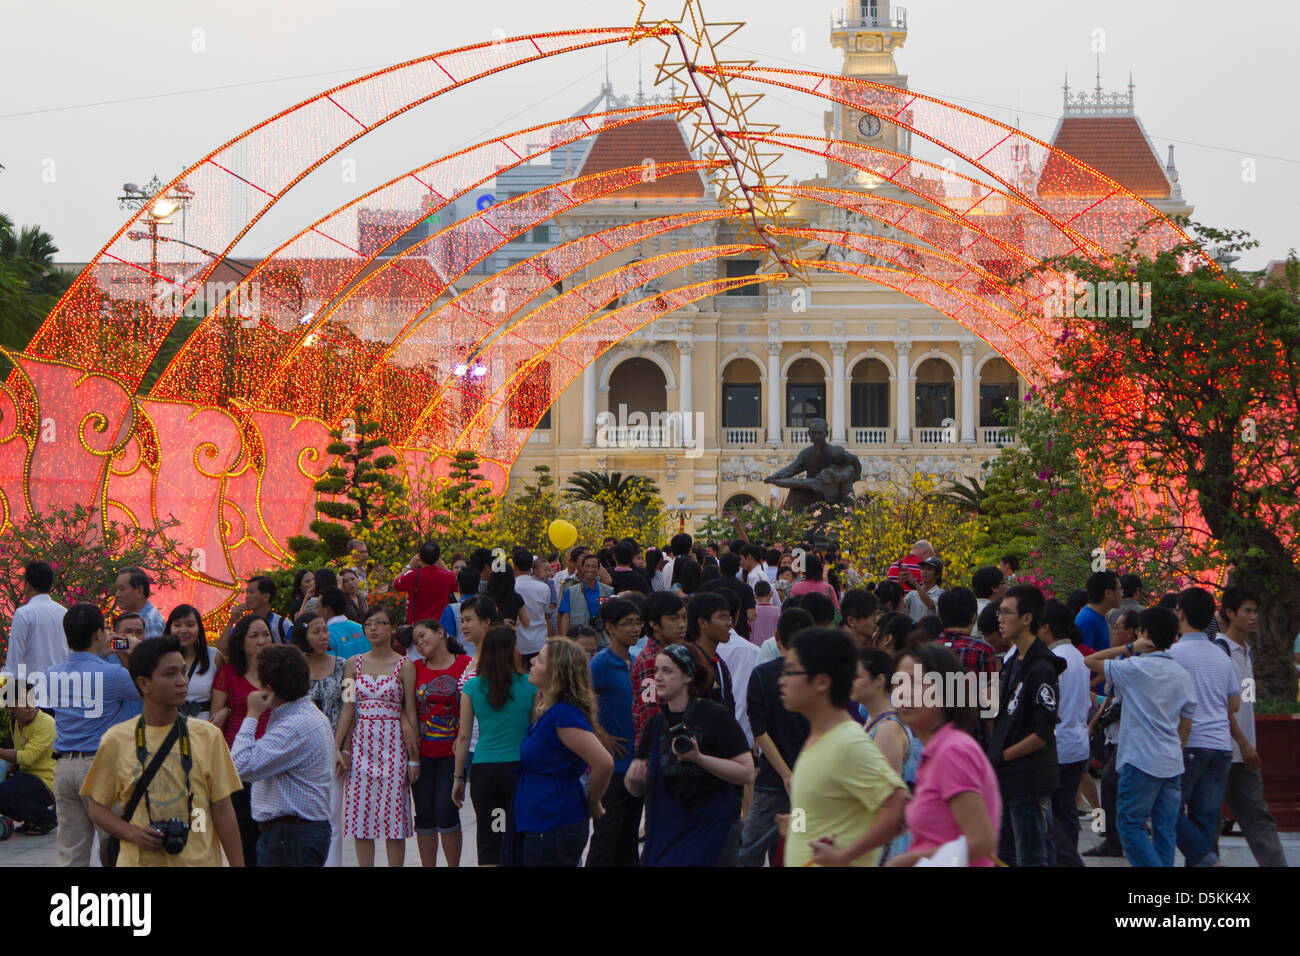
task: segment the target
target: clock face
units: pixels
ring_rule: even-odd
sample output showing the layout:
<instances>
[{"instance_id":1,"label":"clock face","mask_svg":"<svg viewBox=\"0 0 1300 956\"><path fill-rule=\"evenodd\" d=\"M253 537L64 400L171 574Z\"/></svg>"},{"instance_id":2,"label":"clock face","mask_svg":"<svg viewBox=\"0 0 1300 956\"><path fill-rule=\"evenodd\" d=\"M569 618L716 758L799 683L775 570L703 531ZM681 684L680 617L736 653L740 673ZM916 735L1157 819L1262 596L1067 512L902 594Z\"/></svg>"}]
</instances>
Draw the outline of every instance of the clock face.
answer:
<instances>
[{"instance_id":1,"label":"clock face","mask_svg":"<svg viewBox=\"0 0 1300 956\"><path fill-rule=\"evenodd\" d=\"M881 120L877 117L871 114L863 114L859 119L857 124L859 133L865 138L875 138L881 132L882 126Z\"/></svg>"}]
</instances>

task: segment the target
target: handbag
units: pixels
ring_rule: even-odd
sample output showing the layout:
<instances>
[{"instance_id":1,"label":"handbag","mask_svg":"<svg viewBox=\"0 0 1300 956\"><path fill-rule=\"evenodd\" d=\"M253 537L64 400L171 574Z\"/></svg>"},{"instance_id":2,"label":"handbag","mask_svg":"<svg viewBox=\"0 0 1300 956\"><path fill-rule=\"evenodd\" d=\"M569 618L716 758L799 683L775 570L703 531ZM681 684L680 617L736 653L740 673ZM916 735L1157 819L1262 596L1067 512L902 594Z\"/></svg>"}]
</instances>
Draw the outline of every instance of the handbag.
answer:
<instances>
[{"instance_id":1,"label":"handbag","mask_svg":"<svg viewBox=\"0 0 1300 956\"><path fill-rule=\"evenodd\" d=\"M179 736L181 722L184 718L179 717L157 752L141 776L122 814L123 819L130 822L139 803ZM100 851L101 865L106 868L115 868L120 851L120 838L109 836L101 842ZM143 731L143 718L140 718L140 731Z\"/></svg>"}]
</instances>

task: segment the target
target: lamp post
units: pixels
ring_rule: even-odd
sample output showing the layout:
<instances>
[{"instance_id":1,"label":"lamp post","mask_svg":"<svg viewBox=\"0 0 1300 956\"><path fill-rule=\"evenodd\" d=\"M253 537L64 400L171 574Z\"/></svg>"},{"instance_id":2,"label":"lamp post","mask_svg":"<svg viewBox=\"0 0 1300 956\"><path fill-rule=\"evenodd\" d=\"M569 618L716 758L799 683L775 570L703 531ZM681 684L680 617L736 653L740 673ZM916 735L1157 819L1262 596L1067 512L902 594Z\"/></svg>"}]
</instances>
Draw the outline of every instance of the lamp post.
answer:
<instances>
[{"instance_id":1,"label":"lamp post","mask_svg":"<svg viewBox=\"0 0 1300 956\"><path fill-rule=\"evenodd\" d=\"M182 215L182 228L184 232L184 214L195 193L183 182L178 183L171 191L164 193L162 182L155 175L143 188L130 182L123 184L123 195L118 197L120 208L138 210L144 209L151 242L151 276L157 279L157 244L159 240L158 226L172 224L171 216L180 211Z\"/></svg>"},{"instance_id":2,"label":"lamp post","mask_svg":"<svg viewBox=\"0 0 1300 956\"><path fill-rule=\"evenodd\" d=\"M159 279L157 246L160 239L159 226L172 224L171 217L178 211L184 212L195 193L183 182L178 183L169 191L165 192L163 184L156 175L143 188L130 182L123 184L123 194L118 197L119 207L125 209L144 210L151 250L149 282L154 283ZM134 314L132 332L133 348L139 348L142 329L140 314L137 310Z\"/></svg>"},{"instance_id":3,"label":"lamp post","mask_svg":"<svg viewBox=\"0 0 1300 956\"><path fill-rule=\"evenodd\" d=\"M685 529L685 523L692 518L692 512L686 503L686 497L684 493L679 493L677 496L678 503L676 509L679 521L679 533L684 533Z\"/></svg>"}]
</instances>

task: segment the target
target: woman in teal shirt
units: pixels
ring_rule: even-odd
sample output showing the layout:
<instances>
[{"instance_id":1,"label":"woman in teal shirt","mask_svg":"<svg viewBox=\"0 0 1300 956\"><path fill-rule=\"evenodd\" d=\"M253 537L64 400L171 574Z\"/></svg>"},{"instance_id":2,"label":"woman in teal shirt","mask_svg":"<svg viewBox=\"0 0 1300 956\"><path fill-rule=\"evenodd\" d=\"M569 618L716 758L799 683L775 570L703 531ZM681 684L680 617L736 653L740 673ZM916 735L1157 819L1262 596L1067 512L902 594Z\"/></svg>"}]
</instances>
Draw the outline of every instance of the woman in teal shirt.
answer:
<instances>
[{"instance_id":1,"label":"woman in teal shirt","mask_svg":"<svg viewBox=\"0 0 1300 956\"><path fill-rule=\"evenodd\" d=\"M479 657L477 674L466 681L462 690L460 723L455 748L455 779L451 796L458 807L464 804L467 760L474 722L478 720L478 741L473 757L473 783L471 797L477 819L476 836L478 862L480 866L498 866L503 831L514 832L512 808L517 781L520 747L530 725L536 689L522 671L515 643L515 632L506 626L494 626L487 631Z\"/></svg>"}]
</instances>

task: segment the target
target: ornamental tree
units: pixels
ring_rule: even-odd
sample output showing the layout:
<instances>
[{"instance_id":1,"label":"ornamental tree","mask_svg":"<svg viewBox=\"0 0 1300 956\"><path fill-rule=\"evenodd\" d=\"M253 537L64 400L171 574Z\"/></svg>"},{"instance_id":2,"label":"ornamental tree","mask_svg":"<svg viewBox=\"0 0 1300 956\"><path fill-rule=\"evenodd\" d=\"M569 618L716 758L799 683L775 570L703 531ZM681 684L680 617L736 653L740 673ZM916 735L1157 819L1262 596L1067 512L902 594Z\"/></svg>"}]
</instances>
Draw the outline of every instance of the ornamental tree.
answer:
<instances>
[{"instance_id":1,"label":"ornamental tree","mask_svg":"<svg viewBox=\"0 0 1300 956\"><path fill-rule=\"evenodd\" d=\"M1296 697L1296 672L1291 663L1291 643L1300 627L1300 570L1295 555L1300 522L1300 273L1293 251L1283 281L1267 281L1259 274L1220 269L1212 259L1256 246L1243 232L1180 222L1192 233L1189 242L1150 258L1137 252L1137 238L1105 261L1062 256L1047 265L1087 283L1150 283L1149 316L1134 318L1132 310L1090 307L1086 296L1063 319L1055 354L1060 373L1046 389L1047 400L1079 446L1091 449L1106 488L1107 518L1117 526L1116 539L1136 546L1142 560L1162 564L1209 585L1227 580L1251 588L1261 596L1260 630L1255 639L1255 673L1265 693Z\"/></svg>"}]
</instances>

